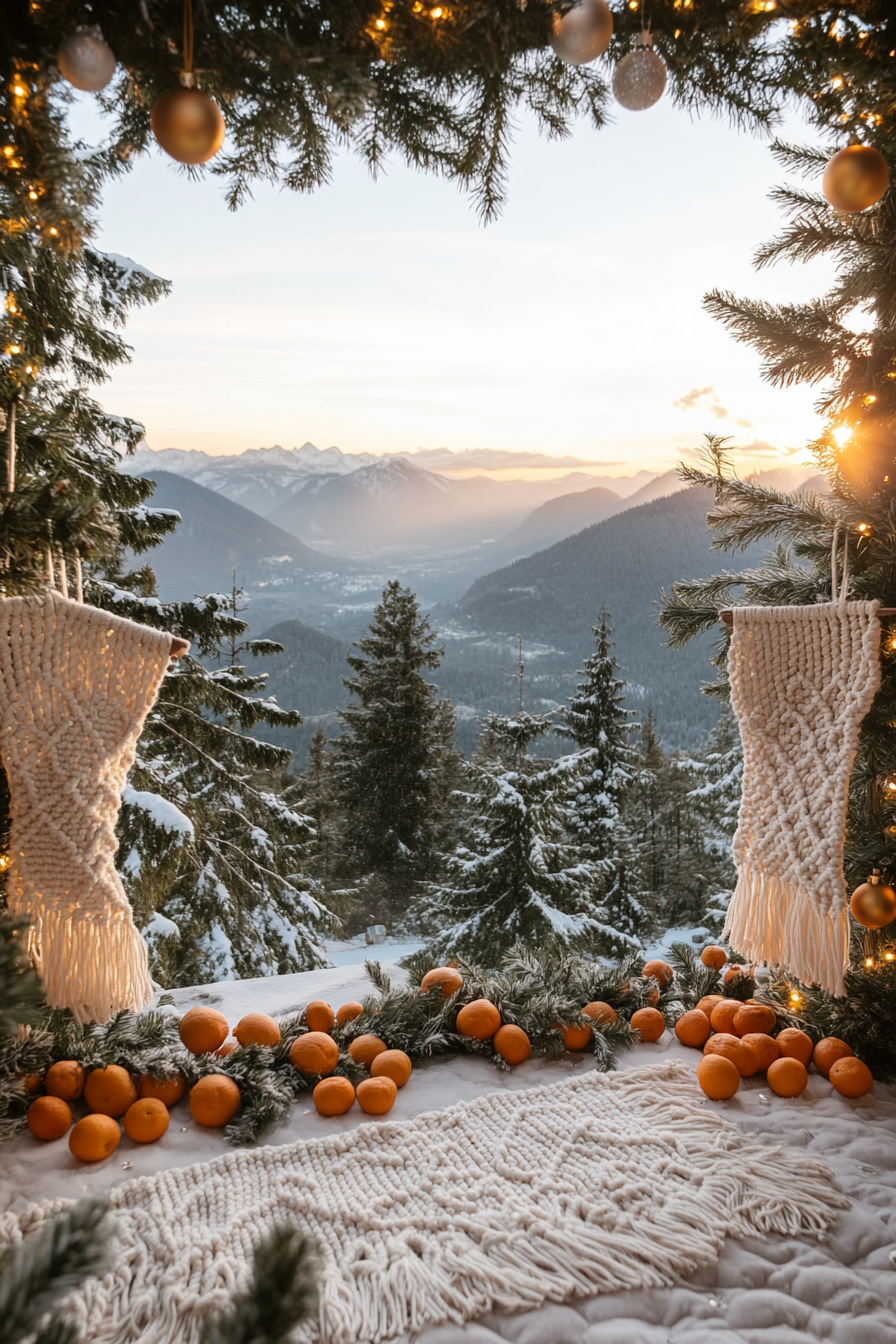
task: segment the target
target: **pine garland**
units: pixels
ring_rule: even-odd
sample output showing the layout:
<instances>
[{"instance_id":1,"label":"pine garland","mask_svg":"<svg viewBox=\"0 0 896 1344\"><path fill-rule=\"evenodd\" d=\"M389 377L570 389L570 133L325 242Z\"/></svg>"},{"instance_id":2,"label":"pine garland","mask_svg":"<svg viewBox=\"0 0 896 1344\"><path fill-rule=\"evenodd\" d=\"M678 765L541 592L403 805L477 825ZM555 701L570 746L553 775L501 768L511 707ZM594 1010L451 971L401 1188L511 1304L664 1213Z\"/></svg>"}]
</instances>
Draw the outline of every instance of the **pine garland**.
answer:
<instances>
[{"instance_id":1,"label":"pine garland","mask_svg":"<svg viewBox=\"0 0 896 1344\"><path fill-rule=\"evenodd\" d=\"M702 964L698 949L675 943L669 954L673 982L658 992L657 980L643 976L640 956L608 964L574 952L559 943L536 949L519 943L506 954L497 973L457 960L463 986L446 1000L437 986L424 994L420 981L436 963L424 952L405 958L408 983L397 987L376 960L364 963L373 991L363 1000L363 1013L332 1033L341 1051L335 1072L355 1083L365 1074L347 1052L353 1040L369 1032L416 1060L459 1054L478 1055L505 1072L510 1067L489 1041L476 1041L457 1032L457 1015L465 1004L484 997L497 1007L504 1023L519 1025L531 1039L534 1054L556 1059L564 1053L563 1029L574 1024L593 1027L591 1050L599 1070L613 1069L619 1049L632 1047L640 1038L629 1022L637 1009L656 1005L670 1025L710 993L743 1002L751 998L774 1007L780 1025L798 1026L815 1041L832 1034L846 1041L879 1079L896 1076L893 1024L896 1019L896 945L883 947L874 969L860 967L846 974L847 996L838 1000L815 987L805 987L783 975L757 982L749 969L725 982L719 972ZM178 1016L158 1009L139 1015L120 1013L106 1026L76 1024L67 1012L46 1012L38 1026L0 1038L0 1141L20 1130L34 1093L26 1090L25 1078L42 1075L54 1060L77 1059L87 1070L117 1063L136 1076L146 1072L160 1078L182 1075L190 1087L201 1077L215 1072L233 1079L240 1089L243 1106L223 1132L226 1143L250 1145L287 1117L293 1105L309 1093L320 1079L300 1072L289 1060L293 1041L309 1030L303 1012L279 1017L281 1040L277 1047L247 1046L225 1056L189 1054L180 1041ZM592 1022L581 1010L593 1000L608 1003L618 1015L613 1023Z\"/></svg>"}]
</instances>

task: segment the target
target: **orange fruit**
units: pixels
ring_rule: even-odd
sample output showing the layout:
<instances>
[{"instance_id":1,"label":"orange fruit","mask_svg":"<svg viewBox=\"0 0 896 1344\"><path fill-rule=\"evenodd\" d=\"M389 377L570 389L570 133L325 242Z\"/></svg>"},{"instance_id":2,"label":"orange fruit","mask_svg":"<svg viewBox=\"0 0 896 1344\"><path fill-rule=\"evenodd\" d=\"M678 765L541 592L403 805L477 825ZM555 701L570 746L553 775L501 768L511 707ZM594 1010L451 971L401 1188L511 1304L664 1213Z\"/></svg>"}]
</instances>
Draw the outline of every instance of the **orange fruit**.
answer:
<instances>
[{"instance_id":1,"label":"orange fruit","mask_svg":"<svg viewBox=\"0 0 896 1344\"><path fill-rule=\"evenodd\" d=\"M732 964L724 973L723 978L724 984L729 984L741 976L747 976L752 975L752 967L738 964Z\"/></svg>"},{"instance_id":2,"label":"orange fruit","mask_svg":"<svg viewBox=\"0 0 896 1344\"><path fill-rule=\"evenodd\" d=\"M770 1064L767 1071L767 1082L772 1091L783 1097L794 1097L802 1093L808 1082L808 1075L805 1065L796 1057L782 1056Z\"/></svg>"},{"instance_id":3,"label":"orange fruit","mask_svg":"<svg viewBox=\"0 0 896 1344\"><path fill-rule=\"evenodd\" d=\"M667 988L673 981L673 972L671 966L663 960L653 959L643 965L642 976L656 979L662 988Z\"/></svg>"},{"instance_id":4,"label":"orange fruit","mask_svg":"<svg viewBox=\"0 0 896 1344\"><path fill-rule=\"evenodd\" d=\"M759 1004L743 1004L734 1015L732 1026L733 1033L741 1037L751 1033L763 1033L767 1034L773 1030L777 1024L777 1018L774 1011L770 1006Z\"/></svg>"},{"instance_id":5,"label":"orange fruit","mask_svg":"<svg viewBox=\"0 0 896 1344\"><path fill-rule=\"evenodd\" d=\"M370 1074L372 1078L383 1077L390 1078L395 1084L397 1088L403 1087L410 1078L413 1066L410 1058L405 1052L397 1049L387 1050L375 1056L370 1065Z\"/></svg>"},{"instance_id":6,"label":"orange fruit","mask_svg":"<svg viewBox=\"0 0 896 1344\"><path fill-rule=\"evenodd\" d=\"M719 994L715 994L702 997L696 1006L697 1010L701 1011L709 1018L714 1007L719 1003L725 1001L724 996Z\"/></svg>"},{"instance_id":7,"label":"orange fruit","mask_svg":"<svg viewBox=\"0 0 896 1344\"><path fill-rule=\"evenodd\" d=\"M704 1054L718 1054L731 1060L742 1077L750 1077L759 1071L759 1060L755 1051L738 1037L728 1033L716 1033L709 1038L704 1047Z\"/></svg>"},{"instance_id":8,"label":"orange fruit","mask_svg":"<svg viewBox=\"0 0 896 1344\"><path fill-rule=\"evenodd\" d=\"M26 1074L16 1073L16 1077L17 1081L21 1082L27 1094L32 1095L38 1091L43 1081L41 1075L35 1074Z\"/></svg>"},{"instance_id":9,"label":"orange fruit","mask_svg":"<svg viewBox=\"0 0 896 1344\"><path fill-rule=\"evenodd\" d=\"M782 1057L796 1058L803 1066L807 1068L812 1058L813 1052L813 1044L811 1038L805 1033L798 1029L792 1028L786 1028L777 1035L776 1040Z\"/></svg>"},{"instance_id":10,"label":"orange fruit","mask_svg":"<svg viewBox=\"0 0 896 1344\"><path fill-rule=\"evenodd\" d=\"M608 1003L601 1001L593 1001L585 1006L582 1012L596 1023L601 1024L611 1024L616 1022L618 1016L615 1010Z\"/></svg>"},{"instance_id":11,"label":"orange fruit","mask_svg":"<svg viewBox=\"0 0 896 1344\"><path fill-rule=\"evenodd\" d=\"M393 1080L387 1077L371 1077L363 1080L358 1084L356 1092L357 1100L362 1110L367 1114L380 1115L387 1113L393 1107L397 1094L397 1087Z\"/></svg>"},{"instance_id":12,"label":"orange fruit","mask_svg":"<svg viewBox=\"0 0 896 1344\"><path fill-rule=\"evenodd\" d=\"M369 1069L372 1062L378 1055L386 1051L388 1047L382 1039L371 1033L366 1033L355 1038L347 1047L347 1051L354 1062Z\"/></svg>"},{"instance_id":13,"label":"orange fruit","mask_svg":"<svg viewBox=\"0 0 896 1344\"><path fill-rule=\"evenodd\" d=\"M654 1042L659 1040L666 1028L666 1023L662 1013L655 1008L649 1007L637 1010L631 1017L631 1027L640 1034L642 1042Z\"/></svg>"},{"instance_id":14,"label":"orange fruit","mask_svg":"<svg viewBox=\"0 0 896 1344\"><path fill-rule=\"evenodd\" d=\"M733 1024L734 1018L742 1006L738 1000L724 999L713 1007L710 1014L710 1020L713 1031L733 1034Z\"/></svg>"},{"instance_id":15,"label":"orange fruit","mask_svg":"<svg viewBox=\"0 0 896 1344\"><path fill-rule=\"evenodd\" d=\"M707 1097L714 1100L726 1100L734 1096L740 1085L741 1075L732 1061L724 1056L712 1054L703 1056L697 1067L697 1077L699 1085Z\"/></svg>"},{"instance_id":16,"label":"orange fruit","mask_svg":"<svg viewBox=\"0 0 896 1344\"><path fill-rule=\"evenodd\" d=\"M501 1025L500 1013L493 1003L485 999L477 999L461 1008L456 1021L456 1029L460 1034L476 1040L488 1040L493 1037Z\"/></svg>"},{"instance_id":17,"label":"orange fruit","mask_svg":"<svg viewBox=\"0 0 896 1344\"><path fill-rule=\"evenodd\" d=\"M431 970L424 975L420 988L421 993L426 993L437 986L441 988L442 997L448 998L463 986L463 978L456 969L449 967L439 967Z\"/></svg>"},{"instance_id":18,"label":"orange fruit","mask_svg":"<svg viewBox=\"0 0 896 1344\"><path fill-rule=\"evenodd\" d=\"M301 1072L313 1075L324 1076L332 1074L338 1064L339 1056L339 1049L334 1040L328 1034L320 1032L309 1032L295 1039L290 1049L290 1061Z\"/></svg>"},{"instance_id":19,"label":"orange fruit","mask_svg":"<svg viewBox=\"0 0 896 1344\"><path fill-rule=\"evenodd\" d=\"M169 1128L169 1114L167 1108L162 1101L155 1098L142 1098L133 1103L126 1112L123 1119L124 1132L134 1141L140 1143L150 1143L159 1139Z\"/></svg>"},{"instance_id":20,"label":"orange fruit","mask_svg":"<svg viewBox=\"0 0 896 1344\"><path fill-rule=\"evenodd\" d=\"M815 1045L812 1056L812 1061L819 1073L826 1077L829 1077L831 1067L837 1060L854 1056L854 1052L846 1042L834 1037L828 1037L821 1040Z\"/></svg>"},{"instance_id":21,"label":"orange fruit","mask_svg":"<svg viewBox=\"0 0 896 1344\"><path fill-rule=\"evenodd\" d=\"M179 1030L181 1041L192 1054L211 1053L218 1050L228 1036L229 1030L226 1018L217 1010L207 1007L194 1007L188 1011L180 1021Z\"/></svg>"},{"instance_id":22,"label":"orange fruit","mask_svg":"<svg viewBox=\"0 0 896 1344\"><path fill-rule=\"evenodd\" d=\"M675 1024L675 1033L679 1041L684 1045L698 1048L703 1046L713 1031L706 1015L695 1008L679 1017Z\"/></svg>"},{"instance_id":23,"label":"orange fruit","mask_svg":"<svg viewBox=\"0 0 896 1344\"><path fill-rule=\"evenodd\" d=\"M46 1090L49 1095L68 1101L79 1099L83 1094L86 1077L86 1071L78 1061L67 1060L54 1063L47 1071L45 1079Z\"/></svg>"},{"instance_id":24,"label":"orange fruit","mask_svg":"<svg viewBox=\"0 0 896 1344\"><path fill-rule=\"evenodd\" d=\"M727 953L720 947L715 945L711 945L706 947L702 950L700 959L703 965L718 970L724 966L727 960Z\"/></svg>"},{"instance_id":25,"label":"orange fruit","mask_svg":"<svg viewBox=\"0 0 896 1344\"><path fill-rule=\"evenodd\" d=\"M857 1098L867 1093L873 1085L873 1077L870 1070L863 1062L853 1056L838 1059L831 1065L828 1076L836 1091L845 1097Z\"/></svg>"},{"instance_id":26,"label":"orange fruit","mask_svg":"<svg viewBox=\"0 0 896 1344\"><path fill-rule=\"evenodd\" d=\"M177 1103L184 1095L186 1088L186 1082L182 1074L166 1079L159 1079L147 1074L140 1076L138 1090L140 1099L154 1099L159 1101L169 1108Z\"/></svg>"},{"instance_id":27,"label":"orange fruit","mask_svg":"<svg viewBox=\"0 0 896 1344\"><path fill-rule=\"evenodd\" d=\"M593 1032L590 1026L579 1024L572 1024L562 1028L557 1024L558 1029L562 1030L565 1049L569 1051L578 1051L586 1049L592 1040Z\"/></svg>"},{"instance_id":28,"label":"orange fruit","mask_svg":"<svg viewBox=\"0 0 896 1344\"><path fill-rule=\"evenodd\" d=\"M69 1129L72 1123L71 1109L64 1099L51 1095L36 1098L29 1106L27 1114L27 1125L35 1137L43 1141L51 1141L62 1137Z\"/></svg>"},{"instance_id":29,"label":"orange fruit","mask_svg":"<svg viewBox=\"0 0 896 1344\"><path fill-rule=\"evenodd\" d=\"M120 1142L121 1130L117 1120L102 1113L94 1113L84 1117L73 1126L69 1136L69 1147L72 1154L81 1161L90 1162L101 1161L114 1152Z\"/></svg>"},{"instance_id":30,"label":"orange fruit","mask_svg":"<svg viewBox=\"0 0 896 1344\"><path fill-rule=\"evenodd\" d=\"M236 1040L225 1041L225 1042L219 1049L213 1052L216 1058L225 1058L234 1051L240 1048L239 1044Z\"/></svg>"},{"instance_id":31,"label":"orange fruit","mask_svg":"<svg viewBox=\"0 0 896 1344\"><path fill-rule=\"evenodd\" d=\"M231 1078L220 1074L210 1074L199 1079L190 1091L189 1106L192 1116L199 1124L212 1128L224 1127L239 1109L241 1098L238 1086Z\"/></svg>"},{"instance_id":32,"label":"orange fruit","mask_svg":"<svg viewBox=\"0 0 896 1344\"><path fill-rule=\"evenodd\" d=\"M319 1113L325 1116L338 1116L344 1114L355 1104L355 1089L347 1078L339 1076L325 1078L315 1086L312 1095L312 1100Z\"/></svg>"},{"instance_id":33,"label":"orange fruit","mask_svg":"<svg viewBox=\"0 0 896 1344\"><path fill-rule=\"evenodd\" d=\"M522 1063L531 1056L532 1049L530 1039L525 1031L517 1025L507 1024L499 1028L494 1036L492 1043L495 1050L506 1062L512 1065Z\"/></svg>"},{"instance_id":34,"label":"orange fruit","mask_svg":"<svg viewBox=\"0 0 896 1344\"><path fill-rule=\"evenodd\" d=\"M775 1039L765 1033L748 1033L741 1038L745 1045L749 1046L755 1052L758 1062L758 1072L766 1072L771 1063L780 1057L780 1050Z\"/></svg>"},{"instance_id":35,"label":"orange fruit","mask_svg":"<svg viewBox=\"0 0 896 1344\"><path fill-rule=\"evenodd\" d=\"M243 1016L234 1029L234 1035L239 1044L244 1047L253 1044L263 1046L274 1046L280 1043L281 1037L280 1028L273 1018L263 1013L253 1012Z\"/></svg>"},{"instance_id":36,"label":"orange fruit","mask_svg":"<svg viewBox=\"0 0 896 1344\"><path fill-rule=\"evenodd\" d=\"M345 1026L348 1022L353 1020L363 1014L363 1005L356 1001L350 1001L340 1007L336 1015L336 1023L341 1028Z\"/></svg>"},{"instance_id":37,"label":"orange fruit","mask_svg":"<svg viewBox=\"0 0 896 1344\"><path fill-rule=\"evenodd\" d=\"M93 1069L87 1078L84 1089L84 1098L92 1112L103 1114L115 1118L120 1117L137 1098L136 1089L129 1073L122 1066L110 1065L105 1068Z\"/></svg>"},{"instance_id":38,"label":"orange fruit","mask_svg":"<svg viewBox=\"0 0 896 1344\"><path fill-rule=\"evenodd\" d=\"M336 1019L333 1009L327 1002L320 1000L315 1000L308 1003L305 1010L305 1020L309 1031L322 1032L329 1032L333 1029Z\"/></svg>"}]
</instances>

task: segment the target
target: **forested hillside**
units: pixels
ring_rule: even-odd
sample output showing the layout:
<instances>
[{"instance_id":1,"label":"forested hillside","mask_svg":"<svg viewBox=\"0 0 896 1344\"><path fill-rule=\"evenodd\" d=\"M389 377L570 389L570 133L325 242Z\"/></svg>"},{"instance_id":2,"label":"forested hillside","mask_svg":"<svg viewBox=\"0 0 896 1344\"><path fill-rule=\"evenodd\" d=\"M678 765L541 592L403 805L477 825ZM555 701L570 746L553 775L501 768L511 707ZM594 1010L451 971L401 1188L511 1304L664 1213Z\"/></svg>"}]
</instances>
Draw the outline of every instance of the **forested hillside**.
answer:
<instances>
[{"instance_id":1,"label":"forested hillside","mask_svg":"<svg viewBox=\"0 0 896 1344\"><path fill-rule=\"evenodd\" d=\"M477 580L455 607L454 616L461 624L492 636L521 634L524 640L562 650L571 670L590 651L591 629L604 606L614 614L616 656L630 684L630 704L652 704L663 740L688 745L714 721L716 711L699 690L711 672L708 660L709 639L695 641L682 651L669 652L657 620L661 592L682 574L697 577L723 569L724 559L710 552L705 516L712 499L709 491L690 489L616 515L527 558L522 559ZM731 561L732 567L758 563L764 548L755 546Z\"/></svg>"}]
</instances>

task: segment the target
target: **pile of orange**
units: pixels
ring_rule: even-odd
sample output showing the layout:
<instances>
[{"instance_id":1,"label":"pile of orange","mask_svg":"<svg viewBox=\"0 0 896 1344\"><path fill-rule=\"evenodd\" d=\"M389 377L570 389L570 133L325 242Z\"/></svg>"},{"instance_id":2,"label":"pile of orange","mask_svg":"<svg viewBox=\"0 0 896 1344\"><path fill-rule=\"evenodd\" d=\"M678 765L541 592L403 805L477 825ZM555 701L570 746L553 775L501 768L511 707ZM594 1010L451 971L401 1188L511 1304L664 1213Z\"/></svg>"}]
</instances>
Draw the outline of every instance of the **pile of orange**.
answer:
<instances>
[{"instance_id":1,"label":"pile of orange","mask_svg":"<svg viewBox=\"0 0 896 1344\"><path fill-rule=\"evenodd\" d=\"M101 1161L115 1151L120 1141L122 1126L126 1135L135 1143L151 1143L160 1138L169 1128L169 1107L183 1096L186 1085L184 1078L157 1079L144 1074L139 1080L139 1090L128 1070L114 1064L87 1072L77 1060L56 1061L48 1070L42 1082L46 1092L31 1103L27 1113L27 1126L37 1139L47 1142L69 1135L69 1148L73 1155L83 1162ZM83 1100L89 1110L74 1123L71 1104Z\"/></svg>"},{"instance_id":2,"label":"pile of orange","mask_svg":"<svg viewBox=\"0 0 896 1344\"><path fill-rule=\"evenodd\" d=\"M737 1092L741 1079L765 1072L769 1088L781 1097L797 1097L808 1085L808 1069L811 1063L844 1097L862 1097L872 1086L872 1076L867 1066L856 1058L850 1046L835 1037L825 1038L814 1045L807 1033L788 1027L772 1035L778 1024L773 1007L752 1000L742 1001L711 994L678 1019L674 1028L680 1043L704 1051L697 1069L698 1082L706 1095L715 1100L727 1100ZM703 951L713 953L723 950L710 948ZM713 960L705 963L719 968Z\"/></svg>"}]
</instances>

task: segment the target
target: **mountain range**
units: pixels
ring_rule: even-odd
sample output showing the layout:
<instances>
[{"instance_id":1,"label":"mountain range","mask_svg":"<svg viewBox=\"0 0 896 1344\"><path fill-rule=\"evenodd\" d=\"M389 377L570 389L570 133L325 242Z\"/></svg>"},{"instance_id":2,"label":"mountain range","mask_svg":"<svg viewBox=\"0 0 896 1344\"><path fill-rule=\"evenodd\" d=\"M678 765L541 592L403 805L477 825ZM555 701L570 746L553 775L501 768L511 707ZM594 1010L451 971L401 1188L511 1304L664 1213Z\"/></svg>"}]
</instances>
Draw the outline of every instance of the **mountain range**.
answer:
<instances>
[{"instance_id":1,"label":"mountain range","mask_svg":"<svg viewBox=\"0 0 896 1344\"><path fill-rule=\"evenodd\" d=\"M445 450L423 450L416 454L344 454L337 448L319 450L308 444L290 451L276 446L222 458L195 451L140 449L122 465L125 471L154 478L160 470L181 476L261 515L310 545L330 553L366 559L408 548L429 551L487 546L519 527L531 511L556 496L599 488L609 489L620 499L635 496L655 479L655 473L639 472L624 478L599 477L583 469L545 475L544 455L486 453L485 461L493 465L499 459L535 458L539 468L527 467L537 478L494 478L492 465L473 475L470 454L450 454ZM422 459L435 465L458 459L463 465L431 470L419 464Z\"/></svg>"}]
</instances>

